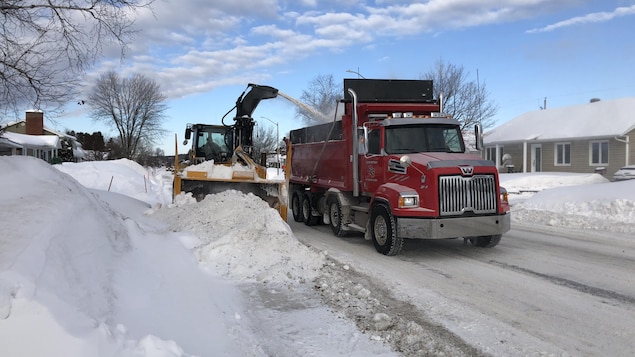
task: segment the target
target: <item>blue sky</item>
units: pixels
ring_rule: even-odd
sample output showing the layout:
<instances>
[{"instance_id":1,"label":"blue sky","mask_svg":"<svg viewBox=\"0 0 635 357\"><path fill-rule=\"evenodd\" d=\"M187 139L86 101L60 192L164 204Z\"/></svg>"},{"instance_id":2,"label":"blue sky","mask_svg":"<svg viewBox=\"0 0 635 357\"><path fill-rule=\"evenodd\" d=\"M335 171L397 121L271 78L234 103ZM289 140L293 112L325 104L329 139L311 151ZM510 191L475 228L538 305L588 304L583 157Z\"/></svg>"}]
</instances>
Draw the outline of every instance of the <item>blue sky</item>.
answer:
<instances>
[{"instance_id":1,"label":"blue sky","mask_svg":"<svg viewBox=\"0 0 635 357\"><path fill-rule=\"evenodd\" d=\"M182 141L186 122L220 124L220 119L233 105L248 83L269 85L292 97L299 98L312 79L321 74L332 75L337 81L358 76L346 70L357 71L366 78L418 79L432 68L438 60L464 67L472 79L485 84L491 99L498 106L497 125L526 112L540 109L546 97L547 108L583 104L591 98L611 99L635 96L635 1L617 0L441 0L419 1L380 0L372 1L346 0L156 0L152 14L148 11L139 12L136 24L142 30L131 44L123 62L115 49L86 76L87 84L105 69L114 69L125 75L132 73L144 73L159 83L168 98L167 120L164 126L168 133L158 145L168 154L174 154L174 133ZM274 126L262 116L280 124L280 136L303 125L295 116L295 105L279 97L261 102L253 115L260 125ZM86 106L69 105L63 117L47 125L59 130L69 129L88 132L100 130L108 136L115 136L115 132L93 122L88 115ZM179 143L179 153L188 150Z\"/></svg>"}]
</instances>

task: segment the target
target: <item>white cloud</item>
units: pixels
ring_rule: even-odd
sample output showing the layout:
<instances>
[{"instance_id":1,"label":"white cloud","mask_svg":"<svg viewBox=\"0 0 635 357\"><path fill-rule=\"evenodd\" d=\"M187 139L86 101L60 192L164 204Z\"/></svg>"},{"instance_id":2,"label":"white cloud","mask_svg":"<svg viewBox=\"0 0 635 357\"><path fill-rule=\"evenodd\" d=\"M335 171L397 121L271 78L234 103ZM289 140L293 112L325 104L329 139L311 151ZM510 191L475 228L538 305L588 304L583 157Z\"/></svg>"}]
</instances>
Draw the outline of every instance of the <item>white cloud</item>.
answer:
<instances>
[{"instance_id":1,"label":"white cloud","mask_svg":"<svg viewBox=\"0 0 635 357\"><path fill-rule=\"evenodd\" d=\"M536 28L526 31L528 33L536 33L552 31L560 28L582 24L604 22L612 20L618 17L626 16L635 14L635 5L628 7L620 7L611 12L598 12L592 13L582 16L575 17L540 28Z\"/></svg>"},{"instance_id":2,"label":"white cloud","mask_svg":"<svg viewBox=\"0 0 635 357\"><path fill-rule=\"evenodd\" d=\"M170 97L189 95L216 87L217 83L234 82L236 78L253 77L266 77L269 73L283 71L285 65L308 57L319 52L340 52L357 45L371 48L379 37L404 37L425 34L432 36L440 32L512 21L555 11L563 7L572 6L582 0L571 0L553 5L547 0L438 0L422 1L384 0L360 4L356 1L326 0L322 1L306 0L300 2L288 0L218 0L213 2L204 0L164 0L155 2L153 11L140 11L136 23L142 30L131 46L125 64L125 72L139 71L151 75L167 90ZM577 21L592 21L599 18L606 20L635 12L634 6L602 16L586 16Z\"/></svg>"}]
</instances>

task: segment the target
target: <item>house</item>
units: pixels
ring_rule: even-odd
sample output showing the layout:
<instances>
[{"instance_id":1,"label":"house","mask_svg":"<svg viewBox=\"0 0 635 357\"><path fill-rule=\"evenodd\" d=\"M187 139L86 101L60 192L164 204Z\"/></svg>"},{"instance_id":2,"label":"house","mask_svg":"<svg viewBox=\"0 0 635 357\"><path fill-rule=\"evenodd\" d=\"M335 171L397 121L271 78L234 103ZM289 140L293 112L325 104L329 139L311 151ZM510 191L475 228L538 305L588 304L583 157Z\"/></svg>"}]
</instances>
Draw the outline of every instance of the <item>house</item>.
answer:
<instances>
[{"instance_id":1,"label":"house","mask_svg":"<svg viewBox=\"0 0 635 357\"><path fill-rule=\"evenodd\" d=\"M76 160L83 157L84 155L81 145L75 137L46 128L43 124L43 112L39 111L27 111L24 120L10 123L0 128L0 155L21 155L37 157L50 162L57 158L64 159L64 161Z\"/></svg>"},{"instance_id":2,"label":"house","mask_svg":"<svg viewBox=\"0 0 635 357\"><path fill-rule=\"evenodd\" d=\"M611 173L626 165L631 164L635 161L635 97L602 101L595 99L585 104L573 106L534 111L523 114L484 134L485 158L494 161L502 172L540 172Z\"/></svg>"}]
</instances>

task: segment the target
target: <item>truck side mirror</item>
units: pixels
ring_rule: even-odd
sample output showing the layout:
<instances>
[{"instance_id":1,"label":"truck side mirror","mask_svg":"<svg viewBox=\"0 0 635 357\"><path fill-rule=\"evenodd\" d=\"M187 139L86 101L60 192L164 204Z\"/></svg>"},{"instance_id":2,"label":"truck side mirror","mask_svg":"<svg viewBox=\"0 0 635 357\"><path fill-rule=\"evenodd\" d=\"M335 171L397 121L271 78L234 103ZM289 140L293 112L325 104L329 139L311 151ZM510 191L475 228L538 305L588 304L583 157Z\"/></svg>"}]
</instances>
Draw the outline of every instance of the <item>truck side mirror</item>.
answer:
<instances>
[{"instance_id":1,"label":"truck side mirror","mask_svg":"<svg viewBox=\"0 0 635 357\"><path fill-rule=\"evenodd\" d=\"M480 123L475 125L474 132L476 145L476 149L478 150L482 150L484 145L483 140L483 136L482 127Z\"/></svg>"},{"instance_id":2,"label":"truck side mirror","mask_svg":"<svg viewBox=\"0 0 635 357\"><path fill-rule=\"evenodd\" d=\"M185 135L185 140L190 140L192 131L191 130L190 128L186 128Z\"/></svg>"}]
</instances>

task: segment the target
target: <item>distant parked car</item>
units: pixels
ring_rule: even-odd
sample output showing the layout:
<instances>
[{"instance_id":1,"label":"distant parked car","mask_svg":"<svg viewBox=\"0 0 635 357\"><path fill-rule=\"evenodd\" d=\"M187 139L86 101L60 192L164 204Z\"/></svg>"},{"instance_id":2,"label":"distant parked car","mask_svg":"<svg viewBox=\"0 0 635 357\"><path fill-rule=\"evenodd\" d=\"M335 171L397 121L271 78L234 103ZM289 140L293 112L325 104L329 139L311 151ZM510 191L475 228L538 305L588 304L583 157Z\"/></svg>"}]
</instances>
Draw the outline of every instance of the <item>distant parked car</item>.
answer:
<instances>
[{"instance_id":1,"label":"distant parked car","mask_svg":"<svg viewBox=\"0 0 635 357\"><path fill-rule=\"evenodd\" d=\"M620 181L632 179L635 179L635 165L630 165L628 166L624 166L614 173L613 177L613 181Z\"/></svg>"}]
</instances>

